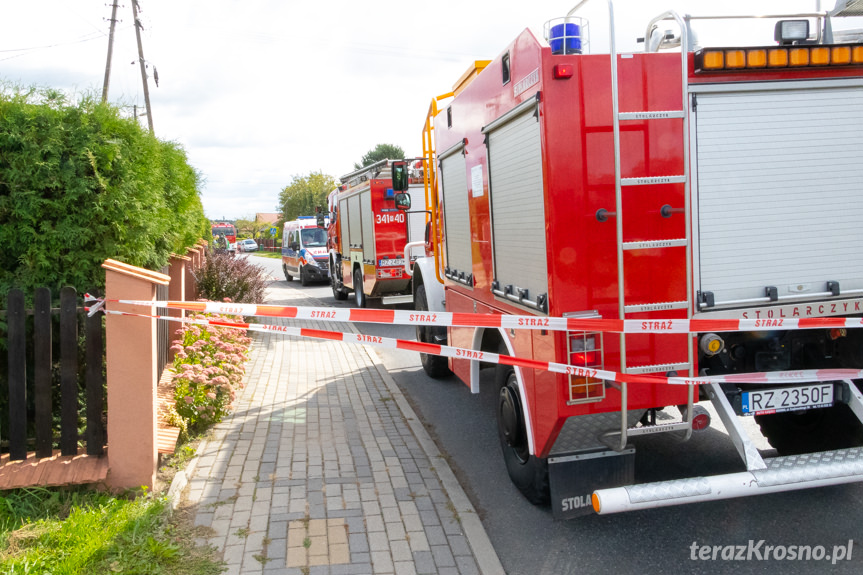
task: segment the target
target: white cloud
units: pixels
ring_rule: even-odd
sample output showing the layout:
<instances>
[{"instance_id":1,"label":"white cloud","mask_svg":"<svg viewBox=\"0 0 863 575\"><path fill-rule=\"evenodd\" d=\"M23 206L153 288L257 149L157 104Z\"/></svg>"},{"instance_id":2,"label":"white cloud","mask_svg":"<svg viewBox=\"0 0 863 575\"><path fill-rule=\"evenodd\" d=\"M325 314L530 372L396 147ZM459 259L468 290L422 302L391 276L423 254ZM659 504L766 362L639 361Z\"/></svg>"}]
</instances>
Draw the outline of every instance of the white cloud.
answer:
<instances>
[{"instance_id":1,"label":"white cloud","mask_svg":"<svg viewBox=\"0 0 863 575\"><path fill-rule=\"evenodd\" d=\"M180 142L206 181L201 193L207 215L222 218L274 211L280 189L290 183L292 176L320 170L336 177L352 170L354 162L378 143L400 144L410 156L421 153L421 129L431 96L447 92L472 60L494 58L525 26L540 32L544 21L566 14L576 0L535 2L519 0L439 1L429 5L397 1L195 0L140 0L143 44L150 77L158 68L160 87L149 81L155 131L160 138ZM12 80L100 94L105 70L110 5L90 0L0 0L0 76ZM120 9L111 76L110 100L143 111L144 103L130 0ZM620 50L634 50L649 18L668 8L666 0L620 0L615 4ZM814 10L815 0L725 0L720 8L726 12ZM595 50L604 48L607 25L607 2L596 0L586 8ZM702 0L671 1L683 10L699 13L708 4ZM765 44L773 39L769 22L767 36Z\"/></svg>"}]
</instances>

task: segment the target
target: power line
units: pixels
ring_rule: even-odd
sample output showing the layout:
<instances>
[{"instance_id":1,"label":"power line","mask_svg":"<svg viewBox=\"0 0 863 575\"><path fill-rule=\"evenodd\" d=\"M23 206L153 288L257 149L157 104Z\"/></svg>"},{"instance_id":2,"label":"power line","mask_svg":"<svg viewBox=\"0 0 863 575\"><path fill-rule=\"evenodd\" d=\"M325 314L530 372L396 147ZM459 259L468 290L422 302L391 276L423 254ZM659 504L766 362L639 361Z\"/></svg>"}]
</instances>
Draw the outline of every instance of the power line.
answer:
<instances>
[{"instance_id":1,"label":"power line","mask_svg":"<svg viewBox=\"0 0 863 575\"><path fill-rule=\"evenodd\" d=\"M103 29L100 25L94 24L89 16L85 16L77 11L71 6L64 2L60 5L66 12L88 26L98 31L102 36L106 35Z\"/></svg>"},{"instance_id":2,"label":"power line","mask_svg":"<svg viewBox=\"0 0 863 575\"><path fill-rule=\"evenodd\" d=\"M33 52L41 50L78 44L100 39L106 35L103 34L88 38L86 36L81 39L72 41L48 45L25 48L9 49L0 50L0 53L17 52L22 52L24 53L17 54L4 58L0 59L0 61L3 61L27 55Z\"/></svg>"}]
</instances>

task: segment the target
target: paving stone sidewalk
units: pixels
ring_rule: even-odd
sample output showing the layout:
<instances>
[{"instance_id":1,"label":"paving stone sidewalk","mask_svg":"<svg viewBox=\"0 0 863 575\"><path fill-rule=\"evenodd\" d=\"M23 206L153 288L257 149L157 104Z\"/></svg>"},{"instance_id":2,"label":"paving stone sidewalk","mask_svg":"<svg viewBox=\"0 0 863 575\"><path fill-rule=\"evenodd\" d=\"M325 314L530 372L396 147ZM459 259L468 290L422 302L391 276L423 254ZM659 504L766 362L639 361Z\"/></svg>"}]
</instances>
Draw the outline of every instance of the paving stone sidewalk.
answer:
<instances>
[{"instance_id":1,"label":"paving stone sidewalk","mask_svg":"<svg viewBox=\"0 0 863 575\"><path fill-rule=\"evenodd\" d=\"M191 469L186 501L197 506L195 524L209 528L209 537L201 540L222 552L230 574L287 574L296 575L391 574L498 575L504 571L475 512L444 459L375 354L363 346L337 342L255 333L243 391L238 396L233 415L215 428L213 437L202 443ZM268 304L321 305L305 298L299 290L271 285ZM356 332L352 325L267 318L262 321L334 331Z\"/></svg>"}]
</instances>

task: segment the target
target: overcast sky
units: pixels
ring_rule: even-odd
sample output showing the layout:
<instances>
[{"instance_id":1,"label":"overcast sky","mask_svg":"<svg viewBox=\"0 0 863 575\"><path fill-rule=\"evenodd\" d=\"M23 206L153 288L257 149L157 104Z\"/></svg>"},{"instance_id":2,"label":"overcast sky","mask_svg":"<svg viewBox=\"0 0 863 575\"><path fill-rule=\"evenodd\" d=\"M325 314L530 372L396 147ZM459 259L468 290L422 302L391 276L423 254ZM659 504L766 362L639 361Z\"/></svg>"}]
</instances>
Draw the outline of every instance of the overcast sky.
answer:
<instances>
[{"instance_id":1,"label":"overcast sky","mask_svg":"<svg viewBox=\"0 0 863 575\"><path fill-rule=\"evenodd\" d=\"M192 165L203 175L202 197L206 215L213 219L245 217L277 210L278 192L296 176L319 170L336 178L350 171L362 155L381 142L400 145L410 157L421 154L421 130L431 97L447 92L474 59L493 59L527 26L540 35L544 21L565 15L576 0L438 0L434 2L310 0L141 0L142 43L150 77L150 97L156 136L183 144ZM21 84L57 87L75 93L101 94L106 64L111 0L0 0L0 78ZM649 19L670 7L694 14L813 11L817 0L618 0L615 5L619 49L633 51ZM109 97L113 103L143 112L144 100L130 0L119 0ZM607 47L607 2L594 0L584 13L590 20L593 53ZM762 45L772 43L771 23L747 32ZM832 9L835 0L822 0L823 9ZM700 35L708 44L718 33ZM153 81L153 68L158 69L159 87Z\"/></svg>"}]
</instances>

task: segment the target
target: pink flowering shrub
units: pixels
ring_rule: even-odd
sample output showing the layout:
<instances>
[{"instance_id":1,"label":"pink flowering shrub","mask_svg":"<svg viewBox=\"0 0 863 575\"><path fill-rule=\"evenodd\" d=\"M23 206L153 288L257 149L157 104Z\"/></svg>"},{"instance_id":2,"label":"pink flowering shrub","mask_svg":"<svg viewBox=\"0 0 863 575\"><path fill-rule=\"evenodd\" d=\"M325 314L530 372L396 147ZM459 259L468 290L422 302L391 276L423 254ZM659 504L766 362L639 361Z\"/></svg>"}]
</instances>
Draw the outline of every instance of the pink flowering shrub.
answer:
<instances>
[{"instance_id":1,"label":"pink flowering shrub","mask_svg":"<svg viewBox=\"0 0 863 575\"><path fill-rule=\"evenodd\" d=\"M205 259L201 266L193 269L192 273L195 279L197 291L197 297L215 301L221 301L229 297L233 302L253 303L263 303L266 287L269 282L269 275L263 267L253 263L251 258L236 257L223 253L210 253Z\"/></svg>"},{"instance_id":2,"label":"pink flowering shrub","mask_svg":"<svg viewBox=\"0 0 863 575\"><path fill-rule=\"evenodd\" d=\"M173 363L176 411L182 420L180 427L186 435L201 431L223 419L230 411L237 389L241 388L251 338L247 337L244 330L206 325L186 324L176 332L183 337L172 346L175 356ZM232 318L228 317L197 314L190 319L205 319L230 322L243 322L241 317Z\"/></svg>"}]
</instances>

